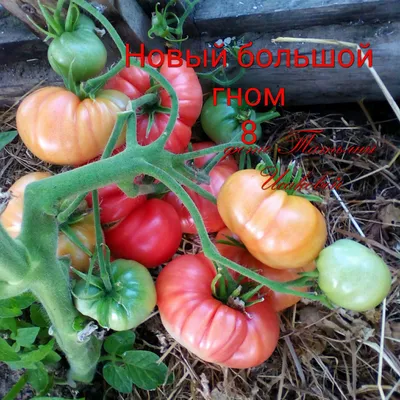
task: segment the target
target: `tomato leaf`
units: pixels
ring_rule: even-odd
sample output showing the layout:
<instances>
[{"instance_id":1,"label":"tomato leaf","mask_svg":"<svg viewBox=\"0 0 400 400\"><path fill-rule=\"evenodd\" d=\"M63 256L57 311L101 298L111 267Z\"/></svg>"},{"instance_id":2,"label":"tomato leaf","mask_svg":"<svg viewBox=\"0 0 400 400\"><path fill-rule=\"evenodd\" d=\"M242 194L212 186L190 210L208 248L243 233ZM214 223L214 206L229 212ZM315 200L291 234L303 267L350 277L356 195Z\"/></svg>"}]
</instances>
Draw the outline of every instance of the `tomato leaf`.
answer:
<instances>
[{"instance_id":1,"label":"tomato leaf","mask_svg":"<svg viewBox=\"0 0 400 400\"><path fill-rule=\"evenodd\" d=\"M15 319L16 318L0 318L0 330L8 330L15 334L16 334L17 328L17 323Z\"/></svg>"},{"instance_id":2,"label":"tomato leaf","mask_svg":"<svg viewBox=\"0 0 400 400\"><path fill-rule=\"evenodd\" d=\"M37 327L33 327L31 328L22 328L17 330L17 334L15 338L15 340L19 346L24 347L30 347L34 342L41 328Z\"/></svg>"},{"instance_id":3,"label":"tomato leaf","mask_svg":"<svg viewBox=\"0 0 400 400\"><path fill-rule=\"evenodd\" d=\"M123 332L118 332L111 335L107 337L104 343L104 349L110 354L114 354L121 355L127 351L132 349L136 338L134 332L130 331L121 331Z\"/></svg>"},{"instance_id":4,"label":"tomato leaf","mask_svg":"<svg viewBox=\"0 0 400 400\"><path fill-rule=\"evenodd\" d=\"M39 327L46 328L50 327L49 319L46 312L45 311L41 305L37 304L32 304L30 308L30 317L33 324Z\"/></svg>"},{"instance_id":5,"label":"tomato leaf","mask_svg":"<svg viewBox=\"0 0 400 400\"><path fill-rule=\"evenodd\" d=\"M132 393L132 381L130 377L126 368L112 363L107 363L103 368L103 376L107 383L115 389L122 393Z\"/></svg>"},{"instance_id":6,"label":"tomato leaf","mask_svg":"<svg viewBox=\"0 0 400 400\"><path fill-rule=\"evenodd\" d=\"M0 300L0 318L9 318L19 316L22 314L21 310L29 307L35 300L34 296L30 293L25 293L21 295L10 299Z\"/></svg>"},{"instance_id":7,"label":"tomato leaf","mask_svg":"<svg viewBox=\"0 0 400 400\"><path fill-rule=\"evenodd\" d=\"M55 344L55 339L53 339L45 345L40 345L38 349L25 353L21 354L19 358L20 361L10 362L9 365L12 369L19 369L23 368L36 369L36 363L45 359L48 354L53 350L54 342Z\"/></svg>"},{"instance_id":8,"label":"tomato leaf","mask_svg":"<svg viewBox=\"0 0 400 400\"><path fill-rule=\"evenodd\" d=\"M0 136L0 150L1 150L7 145L14 140L18 133L16 130L12 130L14 131L9 131L1 133Z\"/></svg>"},{"instance_id":9,"label":"tomato leaf","mask_svg":"<svg viewBox=\"0 0 400 400\"><path fill-rule=\"evenodd\" d=\"M42 361L43 363L47 365L48 364L54 364L61 360L61 358L59 354L52 350Z\"/></svg>"},{"instance_id":10,"label":"tomato leaf","mask_svg":"<svg viewBox=\"0 0 400 400\"><path fill-rule=\"evenodd\" d=\"M0 361L7 362L17 361L21 359L20 358L19 356L4 339L0 338Z\"/></svg>"},{"instance_id":11,"label":"tomato leaf","mask_svg":"<svg viewBox=\"0 0 400 400\"><path fill-rule=\"evenodd\" d=\"M28 381L37 392L42 392L47 386L49 382L49 376L48 372L42 363L38 363L37 368L28 370Z\"/></svg>"},{"instance_id":12,"label":"tomato leaf","mask_svg":"<svg viewBox=\"0 0 400 400\"><path fill-rule=\"evenodd\" d=\"M158 364L159 356L151 352L147 351L136 350L134 351L128 351L123 354L123 359L126 364L129 375L134 384L138 387L145 390L153 390L164 383L168 372L168 369L166 365L162 363Z\"/></svg>"}]
</instances>

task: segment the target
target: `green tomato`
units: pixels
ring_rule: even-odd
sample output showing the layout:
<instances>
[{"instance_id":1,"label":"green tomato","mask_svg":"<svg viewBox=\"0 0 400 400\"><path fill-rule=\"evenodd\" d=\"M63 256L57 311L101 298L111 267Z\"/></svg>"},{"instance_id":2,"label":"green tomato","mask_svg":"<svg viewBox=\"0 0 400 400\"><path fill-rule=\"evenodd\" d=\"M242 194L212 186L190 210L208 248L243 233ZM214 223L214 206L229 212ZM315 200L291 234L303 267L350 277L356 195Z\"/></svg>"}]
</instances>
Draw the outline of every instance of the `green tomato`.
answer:
<instances>
[{"instance_id":1,"label":"green tomato","mask_svg":"<svg viewBox=\"0 0 400 400\"><path fill-rule=\"evenodd\" d=\"M317 268L319 272L318 285L331 301L341 307L354 311L363 312L374 308L379 305L388 294L391 287L391 274L387 266L381 258L368 248L354 241L347 239L338 240L338 241L321 251L316 261Z\"/></svg>"},{"instance_id":2,"label":"green tomato","mask_svg":"<svg viewBox=\"0 0 400 400\"><path fill-rule=\"evenodd\" d=\"M148 270L143 266L136 262L128 260L117 260L111 263L111 279L113 283L113 288L110 293L105 290L104 285L100 278L93 276L87 292L85 292L86 283L83 279L77 283L73 290L75 301L75 305L79 312L96 320L102 327L112 329L116 331L122 331L131 329L139 325L150 315L156 304L156 294L154 282Z\"/></svg>"},{"instance_id":3,"label":"green tomato","mask_svg":"<svg viewBox=\"0 0 400 400\"><path fill-rule=\"evenodd\" d=\"M55 72L65 78L68 78L70 66L72 69L72 75L75 82L85 81L99 74L105 66L107 59L107 52L103 43L94 31L95 25L91 19L84 15L80 15L73 32L65 32L60 36L53 40L48 49L48 59L51 66Z\"/></svg>"},{"instance_id":4,"label":"green tomato","mask_svg":"<svg viewBox=\"0 0 400 400\"><path fill-rule=\"evenodd\" d=\"M213 96L206 101L203 107L201 117L201 125L206 134L215 142L219 144L227 143L233 140L236 135L243 134L242 123L247 120L254 120L255 113L242 99L242 106L239 106L238 99L231 99L230 105L228 105L226 91L217 93L217 103L214 107L213 100ZM260 124L256 124L256 128L254 132L259 140L261 136L262 132ZM249 142L253 138L248 134L246 138ZM237 92L232 90L231 95L237 95ZM247 130L251 129L250 124L247 124ZM240 141L241 137L239 136L238 140Z\"/></svg>"}]
</instances>

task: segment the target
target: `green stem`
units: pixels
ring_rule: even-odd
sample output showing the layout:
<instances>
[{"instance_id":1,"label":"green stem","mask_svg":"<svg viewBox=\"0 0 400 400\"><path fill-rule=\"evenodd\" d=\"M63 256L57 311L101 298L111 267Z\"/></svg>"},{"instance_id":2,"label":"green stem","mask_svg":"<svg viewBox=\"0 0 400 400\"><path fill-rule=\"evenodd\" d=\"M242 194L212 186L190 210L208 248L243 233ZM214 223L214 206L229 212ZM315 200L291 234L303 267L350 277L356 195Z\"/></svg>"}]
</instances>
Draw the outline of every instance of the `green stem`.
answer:
<instances>
[{"instance_id":1,"label":"green stem","mask_svg":"<svg viewBox=\"0 0 400 400\"><path fill-rule=\"evenodd\" d=\"M258 113L254 121L257 124L263 123L264 122L269 121L275 118L280 117L280 113L275 111L276 110L271 110L265 113Z\"/></svg>"},{"instance_id":2,"label":"green stem","mask_svg":"<svg viewBox=\"0 0 400 400\"><path fill-rule=\"evenodd\" d=\"M70 226L66 225L67 226L61 226L60 229L63 233L68 239L70 241L87 255L91 258L93 256L92 252L85 246L83 244L74 231Z\"/></svg>"},{"instance_id":3,"label":"green stem","mask_svg":"<svg viewBox=\"0 0 400 400\"><path fill-rule=\"evenodd\" d=\"M107 292L111 292L113 287L110 279L110 275L106 263L104 255L103 246L103 233L101 227L99 202L98 191L94 190L92 193L93 205L93 209L95 224L96 245L98 260L100 271L100 276L104 284L105 288Z\"/></svg>"},{"instance_id":4,"label":"green stem","mask_svg":"<svg viewBox=\"0 0 400 400\"><path fill-rule=\"evenodd\" d=\"M28 379L27 372L25 372L19 379L7 394L3 398L3 400L13 400L15 399L26 384Z\"/></svg>"}]
</instances>

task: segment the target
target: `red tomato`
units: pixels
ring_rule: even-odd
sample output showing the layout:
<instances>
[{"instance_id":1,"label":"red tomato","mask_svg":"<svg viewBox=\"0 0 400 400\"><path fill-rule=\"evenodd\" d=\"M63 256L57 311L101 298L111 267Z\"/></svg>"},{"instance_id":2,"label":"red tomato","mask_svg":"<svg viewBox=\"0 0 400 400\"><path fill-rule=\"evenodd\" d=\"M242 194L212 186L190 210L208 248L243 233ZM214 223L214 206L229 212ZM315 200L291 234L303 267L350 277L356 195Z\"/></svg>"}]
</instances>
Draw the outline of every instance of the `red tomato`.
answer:
<instances>
[{"instance_id":1,"label":"red tomato","mask_svg":"<svg viewBox=\"0 0 400 400\"><path fill-rule=\"evenodd\" d=\"M251 255L246 248L218 243L215 244L220 253L227 258L241 265L256 270L254 271L269 279L280 282L284 282L294 280L300 278L299 272L312 271L317 267L314 262L305 267L296 269L277 269L271 268L261 262ZM260 294L271 303L275 311L279 312L292 306L300 301L300 297L297 296L273 291L265 287L261 289ZM231 232L228 228L224 228L216 235L216 241L227 240L226 236L232 237L239 241L240 241L239 237ZM308 288L298 288L294 289L297 290L306 292ZM231 271L232 275L236 278L237 274L233 271Z\"/></svg>"},{"instance_id":2,"label":"red tomato","mask_svg":"<svg viewBox=\"0 0 400 400\"><path fill-rule=\"evenodd\" d=\"M158 306L164 327L175 340L202 359L206 361L232 368L248 368L256 366L268 359L276 347L279 336L279 325L277 316L268 302L262 302L246 308L246 313L228 306L213 297L211 289L211 283L216 274L213 264L202 254L181 256L170 263L161 271L156 283Z\"/></svg>"},{"instance_id":3,"label":"red tomato","mask_svg":"<svg viewBox=\"0 0 400 400\"><path fill-rule=\"evenodd\" d=\"M213 204L192 190L185 187L185 191L189 194L199 210L203 218L207 232L216 232L224 227L225 225L219 214L217 206ZM238 170L238 166L233 158L227 157L216 165L210 172L210 185L202 184L200 186L217 197L222 186L229 176ZM196 234L197 230L192 217L189 212L178 197L172 192L170 192L163 198L173 206L178 213L180 217L183 233ZM194 160L195 166L200 169L215 154L211 154ZM214 142L203 142L193 144L194 151L215 146Z\"/></svg>"},{"instance_id":4,"label":"red tomato","mask_svg":"<svg viewBox=\"0 0 400 400\"><path fill-rule=\"evenodd\" d=\"M165 148L174 153L180 153L184 152L191 139L191 128L195 123L201 112L203 98L202 89L195 71L191 68L187 67L184 60L183 65L179 67L168 67L166 60L165 63L160 67L159 71L169 82L177 93L179 104L179 114L177 122L169 139ZM115 89L124 93L131 99L135 99L143 95L151 86L149 75L142 69L135 67L130 67L124 69L117 75L109 80L104 88ZM138 116L137 123L138 135L137 133L138 140L141 145L146 145L151 143L157 139L165 129L169 119L169 115L164 113L156 113L153 125L148 135L146 133L149 120L149 113L153 107L149 106L143 108L144 113ZM164 89L158 91L159 106L171 108L171 101L169 95Z\"/></svg>"},{"instance_id":5,"label":"red tomato","mask_svg":"<svg viewBox=\"0 0 400 400\"><path fill-rule=\"evenodd\" d=\"M182 235L179 218L173 207L164 201L157 199L151 199L136 209L119 223L110 229L105 231L105 240L111 251L115 257L137 261L148 268L153 268L169 260L175 253L179 247L181 241Z\"/></svg>"}]
</instances>

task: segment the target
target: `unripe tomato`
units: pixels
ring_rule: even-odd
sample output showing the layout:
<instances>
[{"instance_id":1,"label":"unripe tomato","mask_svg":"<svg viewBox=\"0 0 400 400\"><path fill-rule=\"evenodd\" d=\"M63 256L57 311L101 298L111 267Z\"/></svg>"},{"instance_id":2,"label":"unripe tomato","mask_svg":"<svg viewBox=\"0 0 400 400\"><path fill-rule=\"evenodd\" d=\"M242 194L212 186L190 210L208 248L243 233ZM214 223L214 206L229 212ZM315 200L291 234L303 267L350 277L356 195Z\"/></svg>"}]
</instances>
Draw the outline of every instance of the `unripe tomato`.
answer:
<instances>
[{"instance_id":1,"label":"unripe tomato","mask_svg":"<svg viewBox=\"0 0 400 400\"><path fill-rule=\"evenodd\" d=\"M238 237L227 228L223 228L216 236L216 246L221 255L241 265L253 270L268 279L280 282L285 282L295 280L301 277L298 273L311 271L315 270L316 266L314 262L304 267L295 269L279 269L271 268L261 262L251 255L247 249L239 246L218 243L218 241L227 241L227 236L240 241ZM266 301L270 302L276 312L282 311L292 306L300 301L301 297L290 294L285 294L280 292L276 292L266 287L262 287L259 293L264 297ZM296 287L295 290L307 292L307 287ZM237 273L230 270L230 272L235 279L239 276Z\"/></svg>"},{"instance_id":2,"label":"unripe tomato","mask_svg":"<svg viewBox=\"0 0 400 400\"><path fill-rule=\"evenodd\" d=\"M168 264L161 272L156 281L157 303L163 325L171 336L179 343L203 360L232 368L249 368L259 365L269 358L275 349L279 338L279 324L277 316L268 302L262 302L248 307L245 311L231 307L214 298L211 289L211 284L216 274L213 264L202 254L180 256Z\"/></svg>"},{"instance_id":3,"label":"unripe tomato","mask_svg":"<svg viewBox=\"0 0 400 400\"><path fill-rule=\"evenodd\" d=\"M342 239L337 241L323 250L319 255L316 261L319 274L318 282L319 286L329 299L334 303L341 307L354 311L363 312L371 309L379 305L388 294L391 287L391 274L387 266L381 258L371 250L364 246L352 240L346 239Z\"/></svg>"},{"instance_id":4,"label":"unripe tomato","mask_svg":"<svg viewBox=\"0 0 400 400\"><path fill-rule=\"evenodd\" d=\"M273 268L283 269L304 267L312 262L323 248L327 237L326 223L320 211L307 200L301 197L289 195L284 190L273 190L270 186L266 191L262 189L263 183L271 177L262 176L259 171L252 169L238 171L230 176L221 189L217 199L218 210L227 227L238 236L252 255L265 264Z\"/></svg>"},{"instance_id":5,"label":"unripe tomato","mask_svg":"<svg viewBox=\"0 0 400 400\"><path fill-rule=\"evenodd\" d=\"M48 59L51 66L56 73L67 79L71 67L72 72L72 76L75 82L85 81L99 74L105 66L107 59L107 51L102 41L95 33L95 25L91 19L81 13L74 31L70 32L65 32L52 41L48 49Z\"/></svg>"},{"instance_id":6,"label":"unripe tomato","mask_svg":"<svg viewBox=\"0 0 400 400\"><path fill-rule=\"evenodd\" d=\"M86 282L82 280L77 283L73 289L75 297L75 305L79 312L96 320L102 327L112 329L116 331L123 331L135 328L140 324L150 315L156 304L156 293L153 280L148 270L143 266L136 262L125 260L116 260L111 263L111 279L113 283L113 290L109 293L102 286L102 282L98 277L95 284L90 284L86 293Z\"/></svg>"},{"instance_id":7,"label":"unripe tomato","mask_svg":"<svg viewBox=\"0 0 400 400\"><path fill-rule=\"evenodd\" d=\"M0 216L0 221L10 236L15 238L20 234L21 230L23 217L24 195L25 188L31 183L50 177L52 174L45 172L33 172L22 177L13 184L9 190L11 193L12 197L3 213ZM71 265L75 268L83 272L87 272L90 264L90 258L81 249L74 244L61 232L59 235L57 256L70 256L71 260ZM95 228L93 215L86 215L81 220L69 226L87 248L93 253L96 243L95 232Z\"/></svg>"},{"instance_id":8,"label":"unripe tomato","mask_svg":"<svg viewBox=\"0 0 400 400\"><path fill-rule=\"evenodd\" d=\"M114 128L118 112L124 111L130 99L121 92L110 90L101 91L94 100L88 98L81 101L74 93L60 87L46 87L35 91L26 97L19 106L16 117L17 129L21 138L29 150L36 156L42 160L53 164L64 165L81 165L102 153ZM125 135L121 134L116 146L121 145L125 140Z\"/></svg>"}]
</instances>

